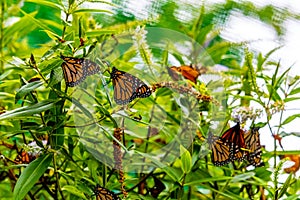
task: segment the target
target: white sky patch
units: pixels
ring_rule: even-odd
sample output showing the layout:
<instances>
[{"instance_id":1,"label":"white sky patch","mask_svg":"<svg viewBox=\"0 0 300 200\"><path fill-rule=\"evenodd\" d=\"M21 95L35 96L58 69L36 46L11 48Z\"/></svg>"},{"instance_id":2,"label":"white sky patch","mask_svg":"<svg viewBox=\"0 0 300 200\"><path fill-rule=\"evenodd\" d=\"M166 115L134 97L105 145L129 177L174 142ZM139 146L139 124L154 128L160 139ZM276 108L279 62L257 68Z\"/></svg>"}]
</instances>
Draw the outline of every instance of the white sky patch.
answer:
<instances>
[{"instance_id":1,"label":"white sky patch","mask_svg":"<svg viewBox=\"0 0 300 200\"><path fill-rule=\"evenodd\" d=\"M130 0L130 3L126 4L128 6L128 10L132 12L137 18L146 19L148 18L148 8L152 3L152 1L144 0Z\"/></svg>"},{"instance_id":2,"label":"white sky patch","mask_svg":"<svg viewBox=\"0 0 300 200\"><path fill-rule=\"evenodd\" d=\"M249 41L256 42L254 43L255 45L253 47L259 48L260 52L264 48L267 53L270 49L270 48L274 47L277 39L275 31L273 29L262 22L253 18L245 16L242 14L238 12L234 12L230 17L227 23L228 25L221 33L221 35L224 39L235 42ZM261 43L266 41L270 43L264 47L261 46ZM260 44L255 44L256 43L260 43Z\"/></svg>"},{"instance_id":3,"label":"white sky patch","mask_svg":"<svg viewBox=\"0 0 300 200\"><path fill-rule=\"evenodd\" d=\"M275 6L279 8L286 8L291 12L300 12L300 1L290 0L250 0L251 3L252 1L255 5L260 6L262 7L267 5L271 5Z\"/></svg>"}]
</instances>

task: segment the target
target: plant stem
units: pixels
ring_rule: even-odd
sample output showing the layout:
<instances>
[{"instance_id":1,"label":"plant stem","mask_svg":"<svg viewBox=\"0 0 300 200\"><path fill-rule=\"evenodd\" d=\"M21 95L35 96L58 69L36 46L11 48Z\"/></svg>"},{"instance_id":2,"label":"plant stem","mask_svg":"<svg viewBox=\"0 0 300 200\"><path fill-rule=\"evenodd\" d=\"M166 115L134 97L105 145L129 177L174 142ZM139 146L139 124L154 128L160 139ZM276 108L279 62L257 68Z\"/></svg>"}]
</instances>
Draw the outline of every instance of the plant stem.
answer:
<instances>
[{"instance_id":1,"label":"plant stem","mask_svg":"<svg viewBox=\"0 0 300 200\"><path fill-rule=\"evenodd\" d=\"M59 192L61 196L62 199L65 200L65 199L62 192L59 181L59 175L57 169L56 156L56 152L53 157L54 172L56 179L56 188ZM56 190L56 194L57 196L57 192Z\"/></svg>"},{"instance_id":2,"label":"plant stem","mask_svg":"<svg viewBox=\"0 0 300 200\"><path fill-rule=\"evenodd\" d=\"M4 64L3 59L4 61L3 46L3 40L4 32L3 34L4 26L4 19L5 5L4 1L1 1L1 6L0 11L1 9L0 18L0 73L1 75L4 71Z\"/></svg>"}]
</instances>

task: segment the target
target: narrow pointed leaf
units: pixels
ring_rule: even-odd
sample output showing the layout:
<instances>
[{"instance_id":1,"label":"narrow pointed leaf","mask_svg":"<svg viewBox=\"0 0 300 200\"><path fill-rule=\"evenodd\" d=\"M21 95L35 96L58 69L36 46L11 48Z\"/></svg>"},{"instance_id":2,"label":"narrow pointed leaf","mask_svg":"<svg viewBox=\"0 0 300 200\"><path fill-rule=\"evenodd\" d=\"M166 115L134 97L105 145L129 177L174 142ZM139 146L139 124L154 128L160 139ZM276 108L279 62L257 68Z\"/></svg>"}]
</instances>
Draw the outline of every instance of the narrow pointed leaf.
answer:
<instances>
[{"instance_id":1,"label":"narrow pointed leaf","mask_svg":"<svg viewBox=\"0 0 300 200\"><path fill-rule=\"evenodd\" d=\"M293 174L291 173L286 180L281 189L278 195L278 198L280 198L285 194L287 190L290 186L290 184Z\"/></svg>"},{"instance_id":2,"label":"narrow pointed leaf","mask_svg":"<svg viewBox=\"0 0 300 200\"><path fill-rule=\"evenodd\" d=\"M16 102L20 99L22 98L30 92L39 87L43 85L43 82L39 81L36 81L32 82L22 86L17 92L16 94L15 101Z\"/></svg>"},{"instance_id":3,"label":"narrow pointed leaf","mask_svg":"<svg viewBox=\"0 0 300 200\"><path fill-rule=\"evenodd\" d=\"M53 154L46 154L41 156L32 162L25 168L17 182L13 192L14 199L16 200L20 200L24 199L25 196L31 189L39 179L44 173L46 171L52 160Z\"/></svg>"},{"instance_id":4,"label":"narrow pointed leaf","mask_svg":"<svg viewBox=\"0 0 300 200\"><path fill-rule=\"evenodd\" d=\"M81 199L87 199L83 192L79 190L79 189L72 185L65 185L62 189L63 191L67 191L75 196L79 197Z\"/></svg>"},{"instance_id":5,"label":"narrow pointed leaf","mask_svg":"<svg viewBox=\"0 0 300 200\"><path fill-rule=\"evenodd\" d=\"M189 173L192 167L192 160L190 152L187 150L182 146L180 146L181 158L181 164L182 162L181 168L183 172L187 174L188 173Z\"/></svg>"},{"instance_id":6,"label":"narrow pointed leaf","mask_svg":"<svg viewBox=\"0 0 300 200\"><path fill-rule=\"evenodd\" d=\"M9 119L19 117L31 116L31 115L35 114L48 110L54 106L56 104L54 103L60 100L58 99L54 100L54 99L50 100L46 100L33 105L27 106L26 106L9 111L1 115L0 116L0 120Z\"/></svg>"}]
</instances>

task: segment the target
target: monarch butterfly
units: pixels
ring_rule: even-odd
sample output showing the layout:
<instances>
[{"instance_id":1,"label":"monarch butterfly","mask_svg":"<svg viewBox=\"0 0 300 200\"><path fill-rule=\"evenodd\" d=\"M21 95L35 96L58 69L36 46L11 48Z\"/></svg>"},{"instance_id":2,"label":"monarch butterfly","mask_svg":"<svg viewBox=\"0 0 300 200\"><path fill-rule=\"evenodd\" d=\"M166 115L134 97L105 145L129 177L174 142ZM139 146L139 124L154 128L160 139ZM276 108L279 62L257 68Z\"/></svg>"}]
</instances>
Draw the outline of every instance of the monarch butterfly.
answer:
<instances>
[{"instance_id":1,"label":"monarch butterfly","mask_svg":"<svg viewBox=\"0 0 300 200\"><path fill-rule=\"evenodd\" d=\"M118 69L114 67L112 68L111 77L114 88L114 99L117 104L122 105L128 104L128 103L132 101L136 98L142 98L149 97L151 94L151 89L142 81L136 77L130 74L123 71L118 70Z\"/></svg>"},{"instance_id":2,"label":"monarch butterfly","mask_svg":"<svg viewBox=\"0 0 300 200\"><path fill-rule=\"evenodd\" d=\"M14 161L17 164L28 164L37 158L37 157L31 154L30 154L23 149L22 148L20 152L18 152L18 154Z\"/></svg>"},{"instance_id":3,"label":"monarch butterfly","mask_svg":"<svg viewBox=\"0 0 300 200\"><path fill-rule=\"evenodd\" d=\"M90 60L82 58L66 57L62 55L61 54L61 58L65 61L62 63L62 67L65 81L67 86L69 87L73 87L77 85L84 80L87 76L92 75L100 71L100 67L95 63Z\"/></svg>"},{"instance_id":4,"label":"monarch butterfly","mask_svg":"<svg viewBox=\"0 0 300 200\"><path fill-rule=\"evenodd\" d=\"M230 156L230 150L228 145L218 137L213 135L211 134L213 133L209 133L208 136L207 141L209 145L209 147L212 151L212 157L211 155L212 161L212 163L217 166L222 166L229 163L231 161Z\"/></svg>"},{"instance_id":5,"label":"monarch butterfly","mask_svg":"<svg viewBox=\"0 0 300 200\"><path fill-rule=\"evenodd\" d=\"M240 130L240 125L238 122L236 125L230 128L223 133L221 137L222 140L229 145L230 149L230 159L233 160L238 160L240 161L244 160L245 156L245 152L240 148L246 148L244 138L244 132L241 128Z\"/></svg>"},{"instance_id":6,"label":"monarch butterfly","mask_svg":"<svg viewBox=\"0 0 300 200\"><path fill-rule=\"evenodd\" d=\"M191 66L188 66L184 65L179 67L173 66L171 66L168 70L169 75L176 81L179 80L178 74L176 73L181 73L183 77L184 77L189 80L195 83L196 83L196 80L200 74L197 69L196 69Z\"/></svg>"},{"instance_id":7,"label":"monarch butterfly","mask_svg":"<svg viewBox=\"0 0 300 200\"><path fill-rule=\"evenodd\" d=\"M246 147L249 151L247 154L247 159L250 163L251 164L255 166L260 166L262 165L261 158L261 152L262 154L260 141L259 134L259 128L257 127L253 127L255 128L252 128L248 131L245 134L245 143Z\"/></svg>"},{"instance_id":8,"label":"monarch butterfly","mask_svg":"<svg viewBox=\"0 0 300 200\"><path fill-rule=\"evenodd\" d=\"M118 196L111 191L105 188L98 185L97 185L94 192L95 192L96 198L98 200L121 200Z\"/></svg>"},{"instance_id":9,"label":"monarch butterfly","mask_svg":"<svg viewBox=\"0 0 300 200\"><path fill-rule=\"evenodd\" d=\"M167 69L169 74L172 78L173 80L178 81L179 79L178 73L182 74L183 77L195 83L199 75L206 73L207 69L208 68L203 67L199 68L195 67L197 66L193 67L192 65L188 66L186 65L182 65L184 66L175 67L177 66L172 66L168 68Z\"/></svg>"}]
</instances>

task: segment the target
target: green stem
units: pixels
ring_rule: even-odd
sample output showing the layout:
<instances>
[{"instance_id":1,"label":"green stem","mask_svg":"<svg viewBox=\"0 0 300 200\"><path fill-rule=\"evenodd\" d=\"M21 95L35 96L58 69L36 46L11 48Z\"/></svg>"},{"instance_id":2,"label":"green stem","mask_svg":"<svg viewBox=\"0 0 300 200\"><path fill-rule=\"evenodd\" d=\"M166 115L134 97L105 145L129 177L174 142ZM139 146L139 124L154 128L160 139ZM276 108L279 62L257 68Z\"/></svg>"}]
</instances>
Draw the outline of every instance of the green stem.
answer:
<instances>
[{"instance_id":1,"label":"green stem","mask_svg":"<svg viewBox=\"0 0 300 200\"><path fill-rule=\"evenodd\" d=\"M66 30L66 25L64 25L62 33L62 40L64 40L64 38ZM68 19L68 18L70 14L68 13L66 13L66 18L65 20L67 23Z\"/></svg>"},{"instance_id":2,"label":"green stem","mask_svg":"<svg viewBox=\"0 0 300 200\"><path fill-rule=\"evenodd\" d=\"M56 152L53 157L54 172L56 179L56 189L58 190L60 194L62 199L65 200L65 199L62 192L59 181L59 175L57 169L56 156ZM57 192L56 193L57 195Z\"/></svg>"},{"instance_id":3,"label":"green stem","mask_svg":"<svg viewBox=\"0 0 300 200\"><path fill-rule=\"evenodd\" d=\"M5 5L4 1L1 1L1 6L0 23L0 73L1 75L4 71L4 64L3 59L4 61L3 46L3 42L4 34L3 32L4 28L3 24L4 26L4 19Z\"/></svg>"},{"instance_id":4,"label":"green stem","mask_svg":"<svg viewBox=\"0 0 300 200\"><path fill-rule=\"evenodd\" d=\"M148 149L149 139L151 135L151 125L149 125L148 131L146 140L145 151L143 152L147 153ZM150 117L149 122L149 124L151 123L153 118L154 113L155 103L154 106L152 108ZM141 171L142 173L144 169L144 165L142 165ZM144 163L146 158L144 156L143 161Z\"/></svg>"}]
</instances>

